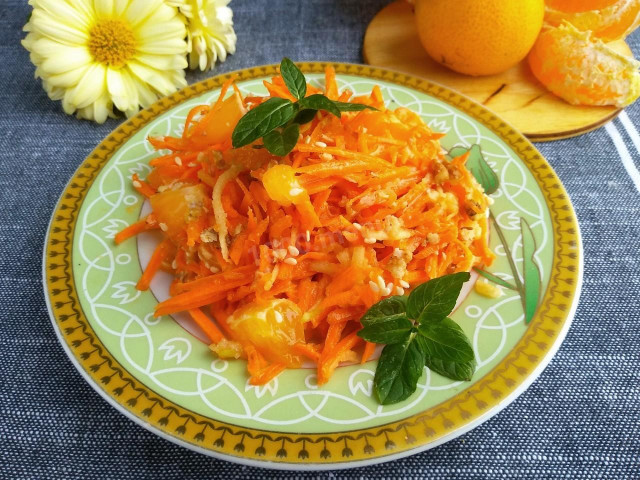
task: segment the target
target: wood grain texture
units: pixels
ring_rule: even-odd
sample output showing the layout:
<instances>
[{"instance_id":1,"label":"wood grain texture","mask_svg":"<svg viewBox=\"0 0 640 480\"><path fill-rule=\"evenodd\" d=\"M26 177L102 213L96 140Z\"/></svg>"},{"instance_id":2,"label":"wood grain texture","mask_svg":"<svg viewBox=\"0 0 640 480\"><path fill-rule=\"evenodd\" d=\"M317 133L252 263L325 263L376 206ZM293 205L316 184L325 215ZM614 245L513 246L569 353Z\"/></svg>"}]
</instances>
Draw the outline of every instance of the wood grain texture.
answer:
<instances>
[{"instance_id":1,"label":"wood grain texture","mask_svg":"<svg viewBox=\"0 0 640 480\"><path fill-rule=\"evenodd\" d=\"M618 115L620 109L613 107L588 107L571 105L548 91L536 80L525 61L501 74L482 77L472 77L456 73L442 66L431 59L421 45L415 24L411 5L403 0L397 0L381 10L369 24L364 38L363 55L367 63L424 77L454 89L491 109L531 139L537 141L548 141L576 136L597 128ZM617 41L609 45L625 55L633 55L624 41Z\"/></svg>"}]
</instances>

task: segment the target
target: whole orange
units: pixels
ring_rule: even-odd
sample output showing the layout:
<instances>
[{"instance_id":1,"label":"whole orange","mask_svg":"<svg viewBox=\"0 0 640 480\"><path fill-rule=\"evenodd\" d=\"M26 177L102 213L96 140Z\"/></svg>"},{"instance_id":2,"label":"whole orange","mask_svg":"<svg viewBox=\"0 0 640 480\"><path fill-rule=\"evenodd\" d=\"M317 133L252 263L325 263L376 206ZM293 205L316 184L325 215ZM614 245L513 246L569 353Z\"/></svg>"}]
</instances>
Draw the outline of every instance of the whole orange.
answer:
<instances>
[{"instance_id":1,"label":"whole orange","mask_svg":"<svg viewBox=\"0 0 640 480\"><path fill-rule=\"evenodd\" d=\"M428 54L436 61L460 73L477 76L500 73L519 63L531 49L541 29L544 15L544 0L416 0L415 16L420 39Z\"/></svg>"}]
</instances>

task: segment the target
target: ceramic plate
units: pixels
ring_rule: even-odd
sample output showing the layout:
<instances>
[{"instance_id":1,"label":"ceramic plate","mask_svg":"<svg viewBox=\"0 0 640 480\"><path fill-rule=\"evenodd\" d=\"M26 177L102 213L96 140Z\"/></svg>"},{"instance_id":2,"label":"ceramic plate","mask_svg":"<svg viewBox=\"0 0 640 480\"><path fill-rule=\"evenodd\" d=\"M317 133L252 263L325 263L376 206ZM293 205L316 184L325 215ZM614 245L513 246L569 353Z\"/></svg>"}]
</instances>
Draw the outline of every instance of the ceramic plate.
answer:
<instances>
[{"instance_id":1,"label":"ceramic plate","mask_svg":"<svg viewBox=\"0 0 640 480\"><path fill-rule=\"evenodd\" d=\"M521 134L479 105L443 87L403 74L359 65L335 64L339 85L362 95L378 83L389 105L405 106L419 113L434 130L447 134L441 141L445 149L476 147L478 172L498 180L492 195L490 243L498 258L487 272L514 286L497 299L484 298L470 288L453 315L473 342L478 368L471 382L454 382L425 370L414 395L402 403L381 407L371 393L376 362L340 367L327 385L317 387L314 369L288 370L263 387L249 386L244 362L216 360L202 340L202 332L183 318L152 317L153 306L167 295L167 277L156 277L150 291L138 292L134 286L148 259L155 239L143 236L115 247L114 234L146 213L147 206L131 185L130 176L136 172L144 179L154 153L145 139L150 134L179 135L188 111L195 105L213 101L227 75L218 76L189 87L159 102L119 126L83 162L65 189L52 216L44 253L44 286L53 324L69 357L88 382L117 409L150 431L193 450L239 463L278 468L346 468L390 460L422 451L458 436L494 415L525 389L542 370L561 343L575 310L581 282L581 247L578 226L569 198L551 167ZM239 71L238 87L245 93L266 94L262 80L277 73L275 65ZM325 63L307 63L300 65L312 83L322 85Z\"/></svg>"}]
</instances>

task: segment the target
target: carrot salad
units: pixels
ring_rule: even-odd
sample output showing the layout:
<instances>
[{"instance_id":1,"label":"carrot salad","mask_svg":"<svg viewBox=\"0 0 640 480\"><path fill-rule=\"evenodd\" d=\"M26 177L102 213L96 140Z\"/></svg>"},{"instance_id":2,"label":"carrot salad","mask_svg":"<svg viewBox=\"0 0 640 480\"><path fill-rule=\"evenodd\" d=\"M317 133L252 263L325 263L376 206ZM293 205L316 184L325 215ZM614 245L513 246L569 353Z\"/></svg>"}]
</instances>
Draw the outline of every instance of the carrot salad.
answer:
<instances>
[{"instance_id":1,"label":"carrot salad","mask_svg":"<svg viewBox=\"0 0 640 480\"><path fill-rule=\"evenodd\" d=\"M364 312L383 297L402 294L429 279L491 263L494 257L487 244L487 209L489 200L465 166L466 155L448 160L438 140L443 136L432 131L419 116L406 108L386 109L380 88L376 86L369 95L355 96L348 90L339 91L332 66L326 69L325 91L308 84L306 94L323 93L332 100L366 104L378 109L342 113L340 118L320 110L310 122L301 126L297 146L283 158L272 155L259 142L240 148L232 149L231 134L239 119L248 111L272 97L292 98L280 75L264 82L270 96L243 96L231 78L224 86L214 105L200 105L189 111L181 137L149 137L159 155L150 162L152 170L145 180L133 175L132 186L149 200L153 212L116 235L116 244L148 230L160 230L163 235L136 287L146 291L154 275L161 269L174 275L170 298L156 305L156 317L187 311L211 341L210 349L222 358L247 358L251 384L265 384L286 368L300 367L305 360L317 365L317 383L326 383L340 362L366 362L375 348L356 335Z\"/></svg>"}]
</instances>

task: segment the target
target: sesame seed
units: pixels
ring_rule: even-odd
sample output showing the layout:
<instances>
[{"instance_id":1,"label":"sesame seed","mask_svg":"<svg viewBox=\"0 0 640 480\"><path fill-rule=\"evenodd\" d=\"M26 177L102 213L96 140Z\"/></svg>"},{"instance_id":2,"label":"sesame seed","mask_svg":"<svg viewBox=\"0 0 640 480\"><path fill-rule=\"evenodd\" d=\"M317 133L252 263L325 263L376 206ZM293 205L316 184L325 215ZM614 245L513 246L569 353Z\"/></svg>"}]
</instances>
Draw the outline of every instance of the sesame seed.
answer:
<instances>
[{"instance_id":1,"label":"sesame seed","mask_svg":"<svg viewBox=\"0 0 640 480\"><path fill-rule=\"evenodd\" d=\"M284 263L291 265L297 265L297 260L295 258L289 257L284 260Z\"/></svg>"},{"instance_id":2,"label":"sesame seed","mask_svg":"<svg viewBox=\"0 0 640 480\"><path fill-rule=\"evenodd\" d=\"M354 222L353 224L354 228L358 229L356 230L360 230L364 227L358 223Z\"/></svg>"},{"instance_id":3,"label":"sesame seed","mask_svg":"<svg viewBox=\"0 0 640 480\"><path fill-rule=\"evenodd\" d=\"M401 282L399 282L401 286L401 287L406 288L410 288L410 284L406 281L402 280L399 281Z\"/></svg>"},{"instance_id":4,"label":"sesame seed","mask_svg":"<svg viewBox=\"0 0 640 480\"><path fill-rule=\"evenodd\" d=\"M364 242L368 244L372 244L376 243L376 239L374 238L364 238Z\"/></svg>"},{"instance_id":5,"label":"sesame seed","mask_svg":"<svg viewBox=\"0 0 640 480\"><path fill-rule=\"evenodd\" d=\"M306 136L305 139L305 144L309 144L311 139L311 137L310 136Z\"/></svg>"},{"instance_id":6,"label":"sesame seed","mask_svg":"<svg viewBox=\"0 0 640 480\"><path fill-rule=\"evenodd\" d=\"M174 162L175 160L175 162L178 166L182 166L182 159L179 157L175 157Z\"/></svg>"},{"instance_id":7,"label":"sesame seed","mask_svg":"<svg viewBox=\"0 0 640 480\"><path fill-rule=\"evenodd\" d=\"M196 167L197 165L197 163L195 162L190 162L188 165L188 167Z\"/></svg>"},{"instance_id":8,"label":"sesame seed","mask_svg":"<svg viewBox=\"0 0 640 480\"><path fill-rule=\"evenodd\" d=\"M132 183L132 185L136 188L141 188L142 186L142 185L139 181L135 180Z\"/></svg>"},{"instance_id":9,"label":"sesame seed","mask_svg":"<svg viewBox=\"0 0 640 480\"><path fill-rule=\"evenodd\" d=\"M277 249L273 251L273 257L278 260L282 260L286 257L287 253L287 250L285 249Z\"/></svg>"},{"instance_id":10,"label":"sesame seed","mask_svg":"<svg viewBox=\"0 0 640 480\"><path fill-rule=\"evenodd\" d=\"M329 161L333 159L333 157L332 155L327 153L324 153L320 155L321 158L326 161Z\"/></svg>"},{"instance_id":11,"label":"sesame seed","mask_svg":"<svg viewBox=\"0 0 640 480\"><path fill-rule=\"evenodd\" d=\"M310 231L308 230L306 230L306 239L308 243L310 240Z\"/></svg>"},{"instance_id":12,"label":"sesame seed","mask_svg":"<svg viewBox=\"0 0 640 480\"><path fill-rule=\"evenodd\" d=\"M298 187L295 187L290 189L289 194L290 196L295 197L303 193L304 191L303 189Z\"/></svg>"},{"instance_id":13,"label":"sesame seed","mask_svg":"<svg viewBox=\"0 0 640 480\"><path fill-rule=\"evenodd\" d=\"M220 269L214 266L213 266L209 268L210 271L215 274L216 272L217 274L220 270Z\"/></svg>"},{"instance_id":14,"label":"sesame seed","mask_svg":"<svg viewBox=\"0 0 640 480\"><path fill-rule=\"evenodd\" d=\"M371 290L375 293L379 293L380 290L378 286L375 282L371 281L369 281L369 285Z\"/></svg>"},{"instance_id":15,"label":"sesame seed","mask_svg":"<svg viewBox=\"0 0 640 480\"><path fill-rule=\"evenodd\" d=\"M380 288L380 289L384 289L386 285L385 286L384 278L380 275L378 275L377 278L377 283Z\"/></svg>"},{"instance_id":16,"label":"sesame seed","mask_svg":"<svg viewBox=\"0 0 640 480\"><path fill-rule=\"evenodd\" d=\"M168 231L168 226L164 223L159 223L159 226L161 230L165 232Z\"/></svg>"},{"instance_id":17,"label":"sesame seed","mask_svg":"<svg viewBox=\"0 0 640 480\"><path fill-rule=\"evenodd\" d=\"M302 141L303 139L303 135L301 134L299 134L298 141Z\"/></svg>"},{"instance_id":18,"label":"sesame seed","mask_svg":"<svg viewBox=\"0 0 640 480\"><path fill-rule=\"evenodd\" d=\"M327 146L327 144L323 142L319 141L316 141L314 145L322 148L326 148Z\"/></svg>"},{"instance_id":19,"label":"sesame seed","mask_svg":"<svg viewBox=\"0 0 640 480\"><path fill-rule=\"evenodd\" d=\"M395 289L396 294L399 295L404 295L404 289L402 287L398 286L396 286Z\"/></svg>"},{"instance_id":20,"label":"sesame seed","mask_svg":"<svg viewBox=\"0 0 640 480\"><path fill-rule=\"evenodd\" d=\"M299 251L295 246L291 245L287 248L289 252L292 256L297 256L299 255Z\"/></svg>"},{"instance_id":21,"label":"sesame seed","mask_svg":"<svg viewBox=\"0 0 640 480\"><path fill-rule=\"evenodd\" d=\"M282 314L278 311L277 310L274 312L274 316L277 323L282 323L284 319Z\"/></svg>"},{"instance_id":22,"label":"sesame seed","mask_svg":"<svg viewBox=\"0 0 640 480\"><path fill-rule=\"evenodd\" d=\"M171 265L172 269L176 270L177 268L177 261L174 259Z\"/></svg>"}]
</instances>

